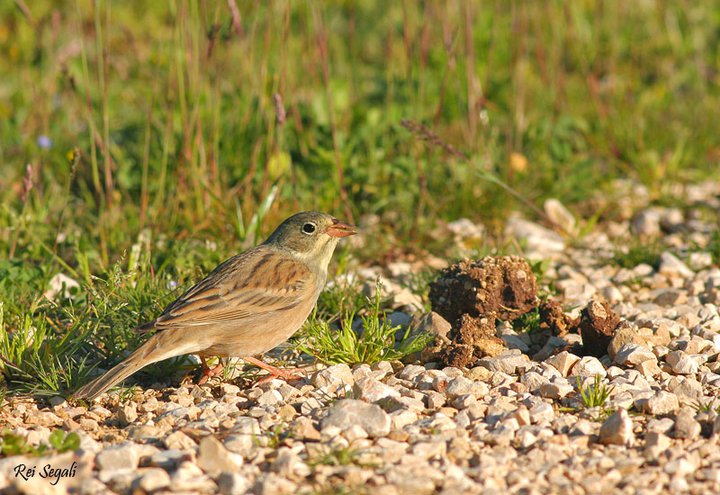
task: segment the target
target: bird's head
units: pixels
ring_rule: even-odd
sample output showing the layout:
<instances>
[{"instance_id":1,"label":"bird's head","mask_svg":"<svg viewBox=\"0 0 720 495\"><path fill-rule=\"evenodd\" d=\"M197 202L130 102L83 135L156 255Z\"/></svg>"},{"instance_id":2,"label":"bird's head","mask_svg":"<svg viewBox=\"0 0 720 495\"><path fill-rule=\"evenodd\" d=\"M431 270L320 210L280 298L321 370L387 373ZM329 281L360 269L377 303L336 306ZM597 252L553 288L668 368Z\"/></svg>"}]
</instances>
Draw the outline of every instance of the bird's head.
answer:
<instances>
[{"instance_id":1,"label":"bird's head","mask_svg":"<svg viewBox=\"0 0 720 495\"><path fill-rule=\"evenodd\" d=\"M290 217L281 223L265 242L287 251L294 256L308 264L326 270L337 243L341 238L357 234L357 229L353 226L341 221L328 214L320 212L301 212Z\"/></svg>"}]
</instances>

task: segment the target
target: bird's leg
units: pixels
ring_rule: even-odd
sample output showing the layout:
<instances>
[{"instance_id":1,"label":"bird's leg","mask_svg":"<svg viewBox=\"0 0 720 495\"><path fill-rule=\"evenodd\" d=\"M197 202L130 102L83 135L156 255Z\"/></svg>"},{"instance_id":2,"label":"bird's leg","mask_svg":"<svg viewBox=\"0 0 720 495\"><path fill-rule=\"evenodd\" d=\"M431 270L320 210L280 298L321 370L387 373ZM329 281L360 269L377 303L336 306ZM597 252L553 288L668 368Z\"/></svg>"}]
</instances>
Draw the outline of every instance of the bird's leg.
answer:
<instances>
[{"instance_id":1,"label":"bird's leg","mask_svg":"<svg viewBox=\"0 0 720 495\"><path fill-rule=\"evenodd\" d=\"M302 378L303 370L299 369L289 369L283 370L268 364L258 359L251 357L242 357L243 360L269 372L271 376L261 379L257 384L265 383L275 378L281 378L288 381Z\"/></svg>"},{"instance_id":2,"label":"bird's leg","mask_svg":"<svg viewBox=\"0 0 720 495\"><path fill-rule=\"evenodd\" d=\"M204 357L200 356L201 363L202 367L202 375L198 382L198 385L201 385L207 382L209 379L222 373L224 366L221 359L216 366L212 368L209 367Z\"/></svg>"}]
</instances>

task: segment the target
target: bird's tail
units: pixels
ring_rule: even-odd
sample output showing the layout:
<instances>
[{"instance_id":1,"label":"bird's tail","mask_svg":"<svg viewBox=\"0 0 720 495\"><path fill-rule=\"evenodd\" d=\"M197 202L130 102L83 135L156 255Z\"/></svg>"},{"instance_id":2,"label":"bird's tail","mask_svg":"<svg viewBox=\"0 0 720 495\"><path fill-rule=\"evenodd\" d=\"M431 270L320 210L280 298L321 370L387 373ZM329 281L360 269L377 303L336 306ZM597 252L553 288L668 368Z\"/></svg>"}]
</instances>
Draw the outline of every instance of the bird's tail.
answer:
<instances>
[{"instance_id":1,"label":"bird's tail","mask_svg":"<svg viewBox=\"0 0 720 495\"><path fill-rule=\"evenodd\" d=\"M84 399L91 400L97 397L110 388L144 367L150 364L164 359L169 356L159 352L160 336L163 334L156 334L123 361L101 376L77 390L71 397L73 399Z\"/></svg>"}]
</instances>

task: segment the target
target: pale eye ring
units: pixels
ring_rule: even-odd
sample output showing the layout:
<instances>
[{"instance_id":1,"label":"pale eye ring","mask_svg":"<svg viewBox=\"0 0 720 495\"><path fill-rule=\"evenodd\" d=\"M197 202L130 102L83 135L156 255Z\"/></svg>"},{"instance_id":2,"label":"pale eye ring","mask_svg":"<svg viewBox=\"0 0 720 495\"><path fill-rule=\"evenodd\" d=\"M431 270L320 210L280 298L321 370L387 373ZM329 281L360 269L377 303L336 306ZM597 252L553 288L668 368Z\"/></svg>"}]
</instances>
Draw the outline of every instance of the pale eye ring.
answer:
<instances>
[{"instance_id":1,"label":"pale eye ring","mask_svg":"<svg viewBox=\"0 0 720 495\"><path fill-rule=\"evenodd\" d=\"M301 229L304 234L311 235L315 232L317 227L316 226L313 222L305 222L307 223L303 224L302 229Z\"/></svg>"}]
</instances>

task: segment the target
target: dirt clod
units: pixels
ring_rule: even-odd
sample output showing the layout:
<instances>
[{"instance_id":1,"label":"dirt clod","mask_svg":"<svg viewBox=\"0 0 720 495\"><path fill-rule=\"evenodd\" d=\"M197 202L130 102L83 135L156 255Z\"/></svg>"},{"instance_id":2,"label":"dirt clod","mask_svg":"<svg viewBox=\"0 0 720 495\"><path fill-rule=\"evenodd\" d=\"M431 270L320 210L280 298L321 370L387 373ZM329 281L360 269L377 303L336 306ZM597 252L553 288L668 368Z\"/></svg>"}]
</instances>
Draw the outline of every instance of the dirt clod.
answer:
<instances>
[{"instance_id":1,"label":"dirt clod","mask_svg":"<svg viewBox=\"0 0 720 495\"><path fill-rule=\"evenodd\" d=\"M445 347L441 353L441 361L450 366L471 366L477 359L487 356L496 356L506 349L502 340L496 336L496 319L512 320L533 309L537 304L537 282L530 266L524 259L517 257L487 257L480 260L465 260L455 264L444 270L436 281L430 285L430 298L433 309L453 325L449 335L451 343Z\"/></svg>"},{"instance_id":2,"label":"dirt clod","mask_svg":"<svg viewBox=\"0 0 720 495\"><path fill-rule=\"evenodd\" d=\"M620 322L620 317L613 311L608 303L604 301L593 300L582 310L579 327L583 342L583 350L586 355L600 357L606 354L616 328Z\"/></svg>"},{"instance_id":3,"label":"dirt clod","mask_svg":"<svg viewBox=\"0 0 720 495\"><path fill-rule=\"evenodd\" d=\"M537 285L535 277L529 264L522 258L514 256L486 257L480 260L464 260L443 270L438 279L431 283L429 296L433 309L454 325L458 324L461 317L465 314L475 317L492 315L503 320L512 320L536 307L537 303Z\"/></svg>"},{"instance_id":4,"label":"dirt clod","mask_svg":"<svg viewBox=\"0 0 720 495\"><path fill-rule=\"evenodd\" d=\"M539 310L540 323L539 325L540 329L550 331L551 335L558 336L562 336L577 329L580 320L569 316L564 312L561 304L554 300L547 300L540 305Z\"/></svg>"}]
</instances>

